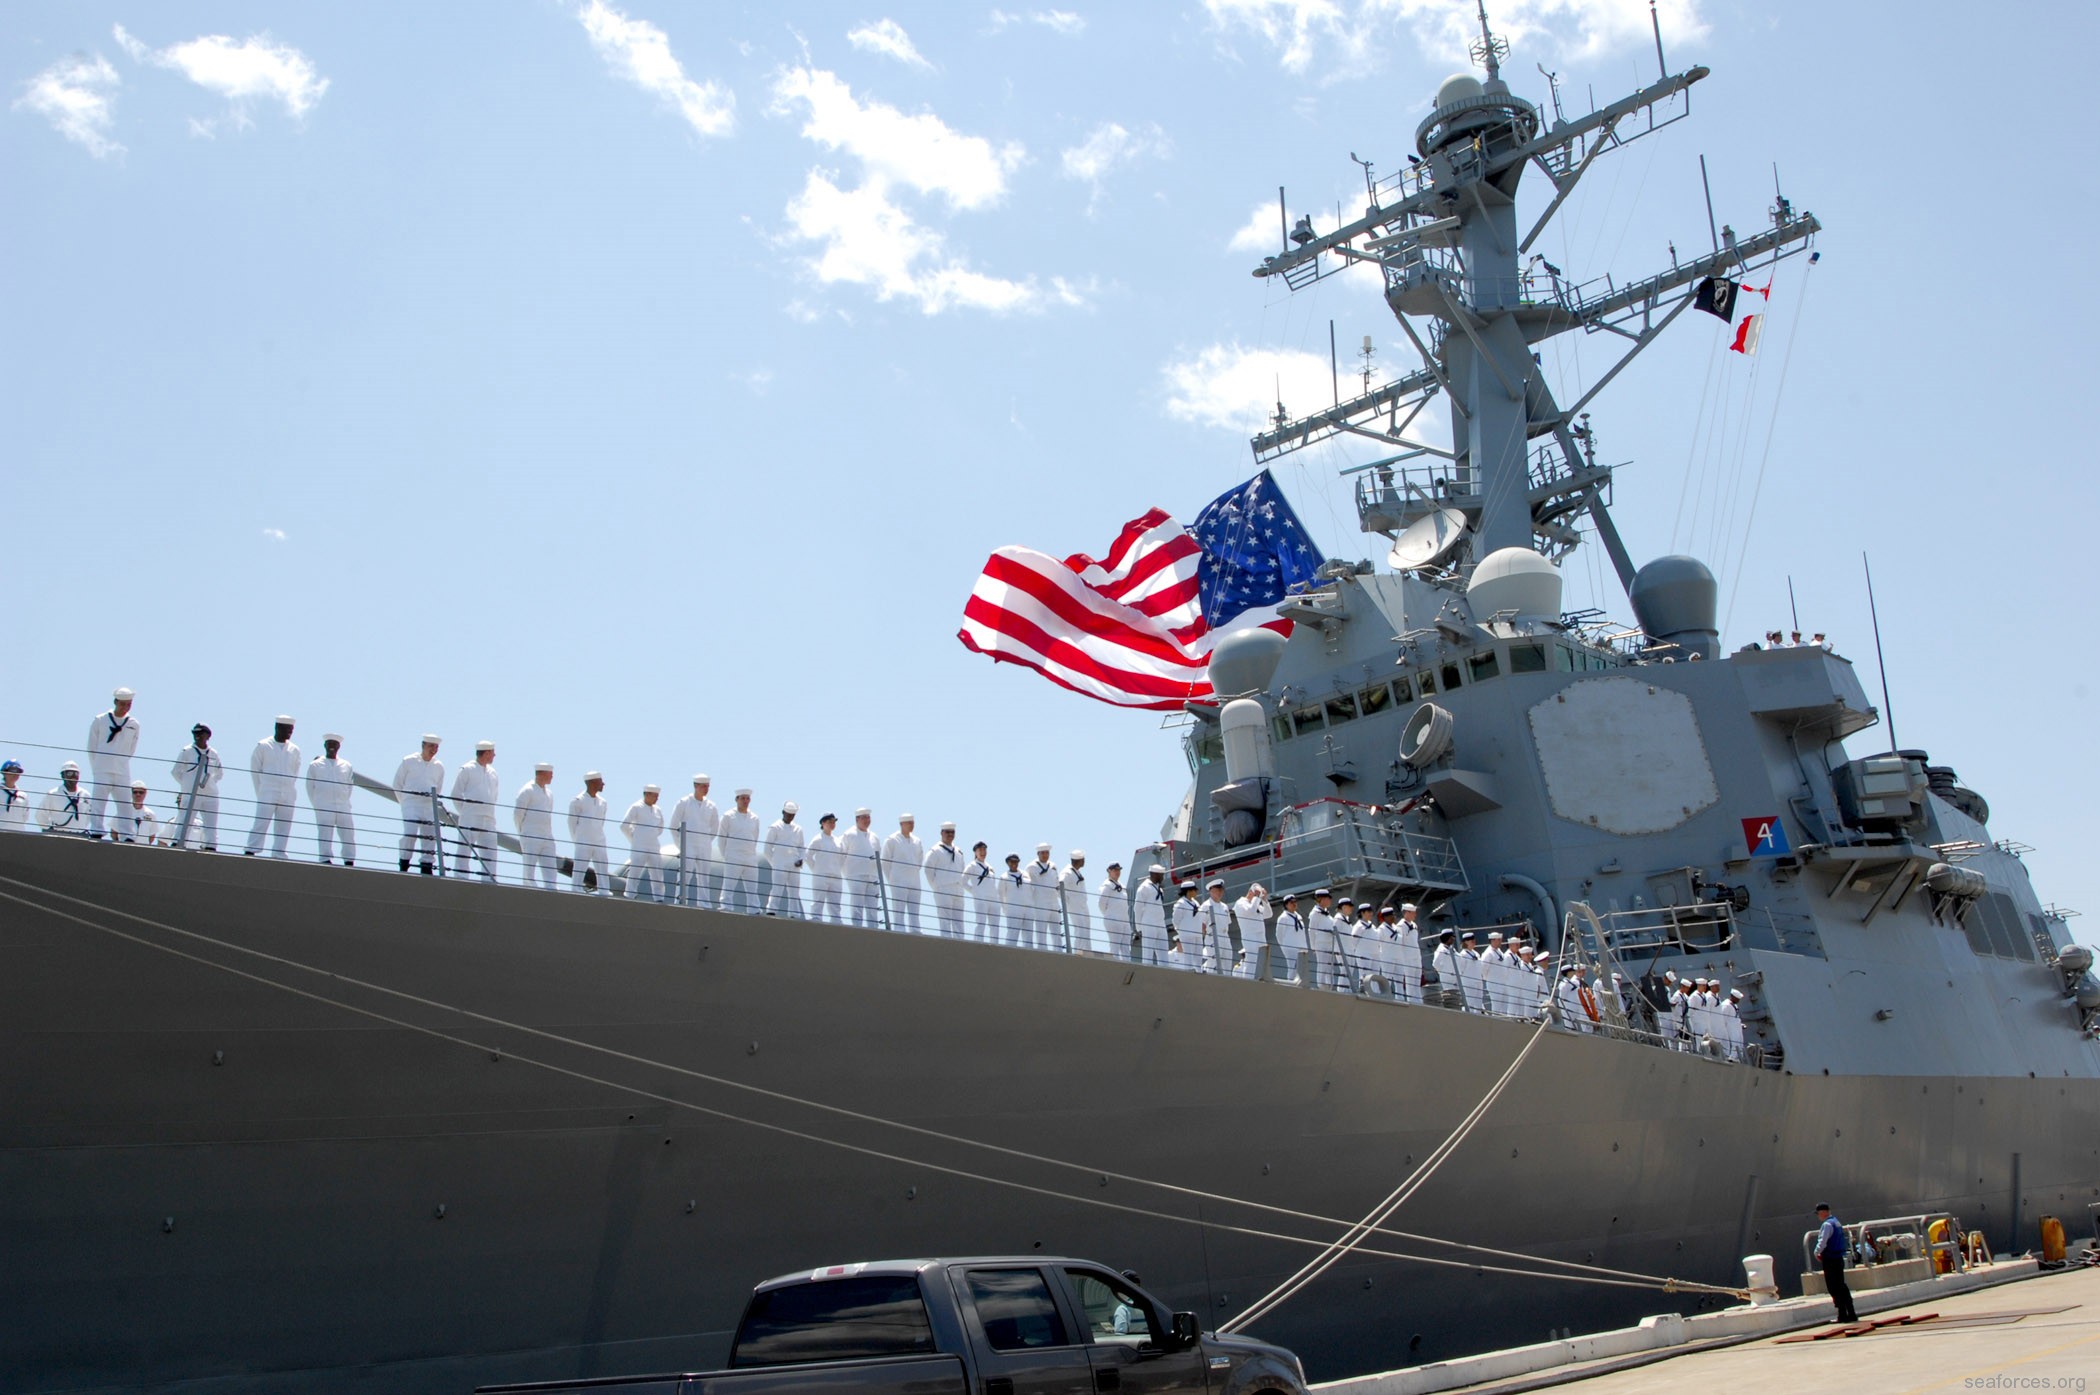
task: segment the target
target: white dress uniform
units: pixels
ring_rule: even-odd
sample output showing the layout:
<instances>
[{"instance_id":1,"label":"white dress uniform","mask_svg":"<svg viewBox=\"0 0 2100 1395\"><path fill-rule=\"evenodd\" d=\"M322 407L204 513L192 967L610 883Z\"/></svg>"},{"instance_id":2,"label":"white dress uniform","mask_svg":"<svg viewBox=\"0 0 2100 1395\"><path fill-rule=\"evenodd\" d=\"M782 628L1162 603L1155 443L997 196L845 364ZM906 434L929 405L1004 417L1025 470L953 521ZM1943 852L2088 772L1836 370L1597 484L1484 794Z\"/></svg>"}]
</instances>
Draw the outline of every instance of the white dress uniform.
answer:
<instances>
[{"instance_id":1,"label":"white dress uniform","mask_svg":"<svg viewBox=\"0 0 2100 1395\"><path fill-rule=\"evenodd\" d=\"M1484 1013L1488 1011L1484 970L1477 950L1462 947L1457 956L1457 967L1467 1011Z\"/></svg>"},{"instance_id":2,"label":"white dress uniform","mask_svg":"<svg viewBox=\"0 0 2100 1395\"><path fill-rule=\"evenodd\" d=\"M1334 915L1315 901L1311 909L1305 913L1308 945L1316 970L1315 977L1320 985L1330 988L1340 988L1346 980L1345 970L1336 948ZM1322 963L1327 966L1324 971L1317 969Z\"/></svg>"},{"instance_id":3,"label":"white dress uniform","mask_svg":"<svg viewBox=\"0 0 2100 1395\"><path fill-rule=\"evenodd\" d=\"M849 919L854 926L874 929L884 924L881 891L878 880L879 841L871 830L864 830L854 826L838 836L845 860L844 875Z\"/></svg>"},{"instance_id":4,"label":"white dress uniform","mask_svg":"<svg viewBox=\"0 0 2100 1395\"><path fill-rule=\"evenodd\" d=\"M215 851L219 808L218 788L224 772L221 757L215 749L200 750L193 744L182 749L171 764L178 800L175 840L187 847L190 828L196 828L197 845L208 851Z\"/></svg>"},{"instance_id":5,"label":"white dress uniform","mask_svg":"<svg viewBox=\"0 0 2100 1395\"><path fill-rule=\"evenodd\" d=\"M553 804L551 789L535 781L526 784L514 798L512 812L514 829L519 838L527 883L549 890L556 890L556 871L557 851L552 820Z\"/></svg>"},{"instance_id":6,"label":"white dress uniform","mask_svg":"<svg viewBox=\"0 0 2100 1395\"><path fill-rule=\"evenodd\" d=\"M806 838L804 829L783 816L768 827L764 836L764 856L771 869L771 885L766 907L769 913L800 918L804 915L801 894L802 870L805 859Z\"/></svg>"},{"instance_id":7,"label":"white dress uniform","mask_svg":"<svg viewBox=\"0 0 2100 1395\"><path fill-rule=\"evenodd\" d=\"M1173 934L1161 961L1177 969L1195 969L1200 962L1201 924L1204 902L1189 896L1178 896L1170 909Z\"/></svg>"},{"instance_id":8,"label":"white dress uniform","mask_svg":"<svg viewBox=\"0 0 2100 1395\"><path fill-rule=\"evenodd\" d=\"M1170 896L1165 883L1155 884L1149 875L1136 884L1132 895L1131 914L1131 955L1139 963L1158 964L1166 951L1167 938L1166 933Z\"/></svg>"},{"instance_id":9,"label":"white dress uniform","mask_svg":"<svg viewBox=\"0 0 2100 1395\"><path fill-rule=\"evenodd\" d=\"M92 775L88 830L97 837L105 831L104 816L106 803L121 811L129 805L130 763L137 747L141 730L136 718L127 713L122 719L115 718L114 707L91 721L85 743Z\"/></svg>"},{"instance_id":10,"label":"white dress uniform","mask_svg":"<svg viewBox=\"0 0 2100 1395\"><path fill-rule=\"evenodd\" d=\"M837 835L821 831L807 843L805 858L810 876L811 898L811 919L840 924L842 916L841 895L846 856Z\"/></svg>"},{"instance_id":11,"label":"white dress uniform","mask_svg":"<svg viewBox=\"0 0 2100 1395\"><path fill-rule=\"evenodd\" d=\"M1688 1049L1689 1029L1689 995L1680 983L1669 992L1664 1034L1673 1049L1683 1051Z\"/></svg>"},{"instance_id":12,"label":"white dress uniform","mask_svg":"<svg viewBox=\"0 0 2100 1395\"><path fill-rule=\"evenodd\" d=\"M85 835L89 832L88 811L89 790L87 785L78 779L76 766L76 781L70 790L62 782L47 792L39 805L38 824L46 832Z\"/></svg>"},{"instance_id":13,"label":"white dress uniform","mask_svg":"<svg viewBox=\"0 0 2100 1395\"><path fill-rule=\"evenodd\" d=\"M1229 902L1206 897L1199 905L1200 949L1198 964L1202 972L1230 972L1230 937L1232 926L1232 910Z\"/></svg>"},{"instance_id":14,"label":"white dress uniform","mask_svg":"<svg viewBox=\"0 0 2100 1395\"><path fill-rule=\"evenodd\" d=\"M1488 1012L1498 1016L1516 1016L1514 972L1516 964L1515 957L1499 945L1492 942L1481 954L1484 984L1484 996Z\"/></svg>"},{"instance_id":15,"label":"white dress uniform","mask_svg":"<svg viewBox=\"0 0 2100 1395\"><path fill-rule=\"evenodd\" d=\"M251 756L250 768L256 799L256 810L245 850L249 856L260 852L267 834L272 857L284 858L296 806L299 778L305 761L299 747L291 742L267 738L258 742Z\"/></svg>"},{"instance_id":16,"label":"white dress uniform","mask_svg":"<svg viewBox=\"0 0 2100 1395\"><path fill-rule=\"evenodd\" d=\"M1030 884L1025 869L1017 868L997 872L1005 929L1005 944L1016 946L1033 947L1034 889Z\"/></svg>"},{"instance_id":17,"label":"white dress uniform","mask_svg":"<svg viewBox=\"0 0 2100 1395\"><path fill-rule=\"evenodd\" d=\"M973 856L964 869L962 876L963 888L970 898L975 910L975 938L987 943L995 941L999 917L997 873L984 859Z\"/></svg>"},{"instance_id":18,"label":"white dress uniform","mask_svg":"<svg viewBox=\"0 0 2100 1395\"><path fill-rule=\"evenodd\" d=\"M595 872L598 895L610 894L607 882L609 874L605 824L609 814L608 806L603 797L586 792L573 797L567 809L567 824L573 852L572 861L573 885L577 891L585 890L584 879L587 871Z\"/></svg>"},{"instance_id":19,"label":"white dress uniform","mask_svg":"<svg viewBox=\"0 0 2100 1395\"><path fill-rule=\"evenodd\" d=\"M963 934L963 907L965 860L963 852L950 841L930 844L926 849L922 870L923 878L932 895L935 921L939 933L945 937L961 938Z\"/></svg>"},{"instance_id":20,"label":"white dress uniform","mask_svg":"<svg viewBox=\"0 0 2100 1395\"><path fill-rule=\"evenodd\" d=\"M0 831L25 833L34 831L30 797L27 791L21 789L18 782L16 786L0 788Z\"/></svg>"},{"instance_id":21,"label":"white dress uniform","mask_svg":"<svg viewBox=\"0 0 2100 1395\"><path fill-rule=\"evenodd\" d=\"M411 860L416 860L427 873L431 869L436 852L435 800L431 797L443 790L445 770L442 760L422 758L419 750L403 758L392 781L400 806L403 828L399 848L399 859L404 871Z\"/></svg>"},{"instance_id":22,"label":"white dress uniform","mask_svg":"<svg viewBox=\"0 0 2100 1395\"><path fill-rule=\"evenodd\" d=\"M721 815L716 842L717 855L722 867L722 884L718 903L722 909L756 915L762 909L759 898L758 867L763 829L757 814L733 808Z\"/></svg>"},{"instance_id":23,"label":"white dress uniform","mask_svg":"<svg viewBox=\"0 0 2100 1395\"><path fill-rule=\"evenodd\" d=\"M1100 920L1104 951L1112 957L1135 957L1131 949L1131 908L1127 891L1121 882L1111 877L1104 880L1096 892L1095 908Z\"/></svg>"},{"instance_id":24,"label":"white dress uniform","mask_svg":"<svg viewBox=\"0 0 2100 1395\"><path fill-rule=\"evenodd\" d=\"M1432 955L1432 967L1439 981L1439 989L1443 1006L1463 1008L1465 1004L1464 997L1464 984L1458 968L1458 952L1454 946L1439 942Z\"/></svg>"},{"instance_id":25,"label":"white dress uniform","mask_svg":"<svg viewBox=\"0 0 2100 1395\"><path fill-rule=\"evenodd\" d=\"M111 815L108 827L109 835L116 841L149 845L158 843L159 819L156 811L145 805L133 805L127 802L122 808Z\"/></svg>"},{"instance_id":26,"label":"white dress uniform","mask_svg":"<svg viewBox=\"0 0 2100 1395\"><path fill-rule=\"evenodd\" d=\"M496 813L500 796L500 777L492 764L484 765L477 760L463 764L455 773L452 794L458 821L459 844L454 855L454 874L462 876L477 875L485 881L496 881L497 854Z\"/></svg>"},{"instance_id":27,"label":"white dress uniform","mask_svg":"<svg viewBox=\"0 0 2100 1395\"><path fill-rule=\"evenodd\" d=\"M881 873L891 913L891 928L914 934L919 933L919 914L925 857L924 844L914 835L900 829L883 840L881 852Z\"/></svg>"},{"instance_id":28,"label":"white dress uniform","mask_svg":"<svg viewBox=\"0 0 2100 1395\"><path fill-rule=\"evenodd\" d=\"M1308 949L1307 922L1302 914L1287 907L1278 912L1274 924L1277 954L1272 969L1272 975L1278 982L1303 982L1298 973L1299 958Z\"/></svg>"},{"instance_id":29,"label":"white dress uniform","mask_svg":"<svg viewBox=\"0 0 2100 1395\"><path fill-rule=\"evenodd\" d=\"M1722 997L1719 1007L1715 1010L1720 1029L1720 1035L1725 1053L1730 1060L1740 1061L1743 1057L1744 1037L1740 1015L1732 996Z\"/></svg>"},{"instance_id":30,"label":"white dress uniform","mask_svg":"<svg viewBox=\"0 0 2100 1395\"><path fill-rule=\"evenodd\" d=\"M678 901L683 905L712 907L715 903L713 882L717 874L713 857L714 844L719 832L720 812L708 796L688 794L676 801L667 823L668 840L680 848L672 878Z\"/></svg>"},{"instance_id":31,"label":"white dress uniform","mask_svg":"<svg viewBox=\"0 0 2100 1395\"><path fill-rule=\"evenodd\" d=\"M1419 1004L1422 1000L1422 961L1419 934L1414 924L1403 918L1396 922L1389 952L1393 970L1392 990L1396 1002Z\"/></svg>"},{"instance_id":32,"label":"white dress uniform","mask_svg":"<svg viewBox=\"0 0 2100 1395\"><path fill-rule=\"evenodd\" d=\"M1024 945L1031 948L1046 949L1062 948L1062 936L1055 932L1057 912L1057 869L1039 853L1037 862L1025 864L1022 869L1029 894L1026 903L1029 913L1024 919Z\"/></svg>"},{"instance_id":33,"label":"white dress uniform","mask_svg":"<svg viewBox=\"0 0 2100 1395\"><path fill-rule=\"evenodd\" d=\"M352 800L354 788L354 771L350 762L338 756L332 759L323 754L309 762L304 776L308 801L314 813L318 834L318 858L324 864L330 862L339 844L344 865L355 865L356 852Z\"/></svg>"},{"instance_id":34,"label":"white dress uniform","mask_svg":"<svg viewBox=\"0 0 2100 1395\"><path fill-rule=\"evenodd\" d=\"M1077 952L1096 952L1098 948L1094 941L1087 886L1083 870L1068 865L1058 871L1057 882L1059 922L1053 929L1053 940L1062 947L1068 939L1070 950Z\"/></svg>"},{"instance_id":35,"label":"white dress uniform","mask_svg":"<svg viewBox=\"0 0 2100 1395\"><path fill-rule=\"evenodd\" d=\"M662 855L664 816L661 808L638 798L624 814L619 828L629 843L630 850L625 881L627 895L635 899L652 900L662 899L665 893Z\"/></svg>"},{"instance_id":36,"label":"white dress uniform","mask_svg":"<svg viewBox=\"0 0 2100 1395\"><path fill-rule=\"evenodd\" d=\"M1268 946L1268 924L1270 905L1265 895L1256 899L1251 892L1232 903L1233 919L1239 945L1232 972L1251 976L1256 973L1262 961L1262 951Z\"/></svg>"}]
</instances>

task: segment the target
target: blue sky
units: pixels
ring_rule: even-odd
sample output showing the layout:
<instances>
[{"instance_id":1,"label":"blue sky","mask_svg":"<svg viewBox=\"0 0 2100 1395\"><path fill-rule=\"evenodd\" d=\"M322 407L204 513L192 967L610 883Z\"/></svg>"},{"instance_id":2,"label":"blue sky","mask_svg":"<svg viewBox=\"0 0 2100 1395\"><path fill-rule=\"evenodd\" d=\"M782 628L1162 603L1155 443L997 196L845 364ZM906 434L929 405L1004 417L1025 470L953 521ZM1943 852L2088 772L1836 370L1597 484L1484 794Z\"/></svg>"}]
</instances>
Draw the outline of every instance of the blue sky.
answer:
<instances>
[{"instance_id":1,"label":"blue sky","mask_svg":"<svg viewBox=\"0 0 2100 1395\"><path fill-rule=\"evenodd\" d=\"M1323 404L1329 319L1345 350L1372 334L1381 376L1411 362L1388 312L1353 276L1295 298L1247 273L1273 237L1275 186L1324 227L1362 201L1353 151L1392 171L1459 50L1471 6L1412 0L1211 0L1174 7L707 6L652 0L334 7L271 3L68 4L14 4L0 41L0 381L13 671L0 693L0 739L70 741L118 681L139 688L148 752L170 754L199 715L242 748L281 710L350 736L349 757L382 774L429 728L455 759L486 735L512 785L538 760L606 770L616 804L702 769L771 807L907 809L1008 849L1085 845L1096 868L1154 835L1186 783L1173 734L966 652L953 638L975 571L998 544L1098 553L1122 522L1156 503L1184 517L1252 471L1244 437L1281 389L1294 412ZM1720 571L1731 646L1785 623L1791 575L1806 630L1826 630L1878 690L1858 554L1872 553L1898 728L1990 798L1997 835L2024 841L2043 898L2099 914L2091 655L2087 453L2075 423L2092 356L2082 261L2097 219L2075 145L2095 20L2080 6L1986 27L1973 9L1673 0L1662 11L1671 67L1709 64L1690 120L1600 165L1543 247L1574 275L1640 275L1707 241L1697 156L1706 154L1721 220L1761 228L1777 160L1788 197L1825 220L1820 267L1781 269L1763 354L1753 363L1715 353L1716 324L1692 315L1600 398L1595 422L1635 558L1691 549ZM1493 6L1519 92L1544 100L1543 63L1574 110L1653 78L1645 3L1528 0ZM1277 475L1330 555L1383 555L1354 529L1339 447L1292 456ZM1629 612L1592 547L1569 562L1569 599ZM1547 364L1568 385L1595 379L1604 346L1562 343Z\"/></svg>"}]
</instances>

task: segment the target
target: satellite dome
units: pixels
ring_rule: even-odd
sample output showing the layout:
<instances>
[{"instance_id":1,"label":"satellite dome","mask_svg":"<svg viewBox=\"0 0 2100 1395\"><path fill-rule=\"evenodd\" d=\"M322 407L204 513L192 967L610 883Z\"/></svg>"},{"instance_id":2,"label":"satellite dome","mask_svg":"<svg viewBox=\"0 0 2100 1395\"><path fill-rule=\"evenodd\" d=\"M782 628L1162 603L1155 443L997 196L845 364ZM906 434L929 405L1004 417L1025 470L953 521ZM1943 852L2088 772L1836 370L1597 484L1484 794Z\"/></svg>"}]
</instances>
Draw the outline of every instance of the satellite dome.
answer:
<instances>
[{"instance_id":1,"label":"satellite dome","mask_svg":"<svg viewBox=\"0 0 2100 1395\"><path fill-rule=\"evenodd\" d=\"M1440 109L1463 100L1484 95L1484 89L1479 80L1467 73L1458 73L1447 77L1439 87L1433 105Z\"/></svg>"},{"instance_id":2,"label":"satellite dome","mask_svg":"<svg viewBox=\"0 0 2100 1395\"><path fill-rule=\"evenodd\" d=\"M1629 593L1636 619L1651 640L1679 645L1685 651L1710 659L1718 655L1717 608L1717 582L1710 569L1696 558L1673 554L1653 560L1638 570Z\"/></svg>"},{"instance_id":3,"label":"satellite dome","mask_svg":"<svg viewBox=\"0 0 2100 1395\"><path fill-rule=\"evenodd\" d=\"M1277 631L1265 628L1254 628L1230 634L1216 643L1208 662L1208 676L1214 693L1221 699L1265 690L1277 669L1287 642Z\"/></svg>"},{"instance_id":4,"label":"satellite dome","mask_svg":"<svg viewBox=\"0 0 2100 1395\"><path fill-rule=\"evenodd\" d=\"M1529 548L1509 547L1491 553L1476 566L1467 587L1467 598L1475 620L1482 622L1499 613L1512 612L1515 618L1558 620L1561 612L1562 578L1555 564Z\"/></svg>"}]
</instances>

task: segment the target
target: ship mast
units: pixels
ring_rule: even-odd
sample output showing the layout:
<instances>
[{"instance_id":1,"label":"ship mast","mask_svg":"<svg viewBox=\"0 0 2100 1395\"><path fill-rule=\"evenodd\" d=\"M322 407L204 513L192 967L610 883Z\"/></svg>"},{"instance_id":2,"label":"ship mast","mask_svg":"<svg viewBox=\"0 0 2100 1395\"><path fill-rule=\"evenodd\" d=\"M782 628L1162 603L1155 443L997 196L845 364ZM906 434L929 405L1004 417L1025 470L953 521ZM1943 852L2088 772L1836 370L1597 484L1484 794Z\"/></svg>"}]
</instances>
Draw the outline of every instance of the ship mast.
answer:
<instances>
[{"instance_id":1,"label":"ship mast","mask_svg":"<svg viewBox=\"0 0 2100 1395\"><path fill-rule=\"evenodd\" d=\"M1771 263L1804 249L1821 225L1783 200L1772 210L1770 228L1743 239L1724 226L1709 253L1627 285L1607 277L1579 285L1531 249L1597 160L1689 115L1689 89L1710 71L1694 65L1574 120L1546 120L1500 76L1509 45L1491 31L1483 0L1477 0L1481 32L1470 53L1488 76L1455 75L1442 84L1403 173L1375 182L1363 217L1321 236L1302 218L1282 252L1263 261L1255 276L1280 276L1294 292L1359 261L1380 268L1388 304L1422 360L1421 368L1314 414L1278 419L1251 443L1259 463L1346 432L1390 446L1395 454L1343 472L1358 475L1357 502L1363 530L1390 536L1427 514L1449 507L1463 513L1471 559L1514 546L1557 554L1575 545L1574 517L1587 512L1623 586L1631 587L1635 568L1605 504L1612 467L1598 463L1583 417L1596 394L1693 302L1698 283L1710 276L1741 278L1759 258ZM1575 403L1559 404L1533 355L1540 342L1576 329L1614 334L1627 342L1619 359ZM1453 446L1447 451L1408 435L1411 424L1438 395L1448 404ZM1552 186L1552 197L1535 222L1520 230L1516 196L1524 172L1534 165ZM1680 109L1658 113L1683 93Z\"/></svg>"}]
</instances>

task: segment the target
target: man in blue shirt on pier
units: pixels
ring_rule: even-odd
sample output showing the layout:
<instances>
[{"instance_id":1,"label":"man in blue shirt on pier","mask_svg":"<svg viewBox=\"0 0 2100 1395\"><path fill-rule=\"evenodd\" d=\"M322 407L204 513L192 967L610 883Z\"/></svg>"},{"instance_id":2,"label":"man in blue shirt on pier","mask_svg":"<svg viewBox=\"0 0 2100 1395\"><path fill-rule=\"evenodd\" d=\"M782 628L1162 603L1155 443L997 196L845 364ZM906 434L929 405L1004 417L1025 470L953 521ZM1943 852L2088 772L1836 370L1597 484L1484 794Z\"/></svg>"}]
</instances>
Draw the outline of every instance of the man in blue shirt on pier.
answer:
<instances>
[{"instance_id":1,"label":"man in blue shirt on pier","mask_svg":"<svg viewBox=\"0 0 2100 1395\"><path fill-rule=\"evenodd\" d=\"M1828 1204L1821 1204L1815 1209L1820 1224L1814 1254L1821 1266L1827 1290L1836 1305L1838 1322L1855 1323L1858 1319L1845 1277L1848 1237L1842 1225L1832 1214Z\"/></svg>"}]
</instances>

